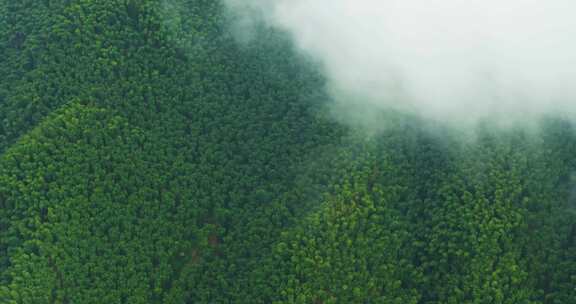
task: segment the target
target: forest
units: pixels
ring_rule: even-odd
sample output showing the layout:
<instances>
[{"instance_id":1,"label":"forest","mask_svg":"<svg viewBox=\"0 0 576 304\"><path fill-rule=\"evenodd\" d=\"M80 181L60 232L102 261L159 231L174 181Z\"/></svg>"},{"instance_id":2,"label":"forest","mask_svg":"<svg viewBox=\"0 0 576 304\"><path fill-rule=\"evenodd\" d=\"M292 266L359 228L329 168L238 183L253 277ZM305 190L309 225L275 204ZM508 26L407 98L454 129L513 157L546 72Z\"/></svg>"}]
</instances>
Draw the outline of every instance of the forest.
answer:
<instances>
[{"instance_id":1,"label":"forest","mask_svg":"<svg viewBox=\"0 0 576 304\"><path fill-rule=\"evenodd\" d=\"M387 127L375 134L333 119L325 79L316 64L300 54L286 33L264 25L257 26L250 44L239 41L231 28L232 21L223 0L0 0L0 303L13 304L275 303L494 304L576 304L576 130L571 121L553 116L541 117L536 131L523 128L496 128L488 122L475 126L475 140L465 140L466 133L397 111L381 112L378 117Z\"/></svg>"}]
</instances>

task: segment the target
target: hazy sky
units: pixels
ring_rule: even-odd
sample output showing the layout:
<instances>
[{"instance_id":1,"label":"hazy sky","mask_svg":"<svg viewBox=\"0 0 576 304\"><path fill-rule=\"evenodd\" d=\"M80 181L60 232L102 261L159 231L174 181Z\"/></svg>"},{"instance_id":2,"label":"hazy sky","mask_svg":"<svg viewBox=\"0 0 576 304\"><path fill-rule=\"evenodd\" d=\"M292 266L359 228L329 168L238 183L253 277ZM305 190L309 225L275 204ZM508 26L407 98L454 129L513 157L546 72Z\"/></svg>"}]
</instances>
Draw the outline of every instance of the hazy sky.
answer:
<instances>
[{"instance_id":1,"label":"hazy sky","mask_svg":"<svg viewBox=\"0 0 576 304\"><path fill-rule=\"evenodd\" d=\"M236 11L243 5L262 11L271 25L290 32L299 48L322 63L334 90L335 98L343 102L351 96L361 106L390 107L415 111L427 117L454 121L499 115L502 119L521 118L552 112L572 115L576 113L576 1L572 0L267 0L230 0Z\"/></svg>"}]
</instances>

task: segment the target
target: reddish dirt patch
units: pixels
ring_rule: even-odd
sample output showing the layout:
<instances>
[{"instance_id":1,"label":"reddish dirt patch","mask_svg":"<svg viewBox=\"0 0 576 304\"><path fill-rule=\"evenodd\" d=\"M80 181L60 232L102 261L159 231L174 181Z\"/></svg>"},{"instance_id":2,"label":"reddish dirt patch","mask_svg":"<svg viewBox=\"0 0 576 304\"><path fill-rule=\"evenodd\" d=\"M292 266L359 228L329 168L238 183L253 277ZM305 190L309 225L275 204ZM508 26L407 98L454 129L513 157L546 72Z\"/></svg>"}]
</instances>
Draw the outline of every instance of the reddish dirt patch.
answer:
<instances>
[{"instance_id":1,"label":"reddish dirt patch","mask_svg":"<svg viewBox=\"0 0 576 304\"><path fill-rule=\"evenodd\" d=\"M215 234L210 234L208 237L208 244L213 247L217 247L220 243L220 241L217 235Z\"/></svg>"}]
</instances>

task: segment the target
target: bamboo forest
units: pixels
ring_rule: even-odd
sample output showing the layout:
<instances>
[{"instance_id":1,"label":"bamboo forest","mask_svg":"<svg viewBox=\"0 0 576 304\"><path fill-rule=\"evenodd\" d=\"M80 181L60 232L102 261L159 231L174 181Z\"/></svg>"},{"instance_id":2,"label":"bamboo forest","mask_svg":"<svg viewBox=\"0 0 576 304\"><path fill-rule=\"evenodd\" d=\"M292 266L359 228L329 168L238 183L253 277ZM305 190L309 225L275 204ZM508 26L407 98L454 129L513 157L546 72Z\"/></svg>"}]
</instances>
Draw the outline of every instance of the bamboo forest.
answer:
<instances>
[{"instance_id":1,"label":"bamboo forest","mask_svg":"<svg viewBox=\"0 0 576 304\"><path fill-rule=\"evenodd\" d=\"M396 109L371 111L371 124L382 124L378 131L337 117L334 97L319 62L301 52L288 32L263 22L254 24L250 36L241 39L225 0L0 0L0 303L12 304L279 303L490 304L576 304L576 127L569 118L543 114L529 127L498 127L483 119L468 131Z\"/></svg>"}]
</instances>

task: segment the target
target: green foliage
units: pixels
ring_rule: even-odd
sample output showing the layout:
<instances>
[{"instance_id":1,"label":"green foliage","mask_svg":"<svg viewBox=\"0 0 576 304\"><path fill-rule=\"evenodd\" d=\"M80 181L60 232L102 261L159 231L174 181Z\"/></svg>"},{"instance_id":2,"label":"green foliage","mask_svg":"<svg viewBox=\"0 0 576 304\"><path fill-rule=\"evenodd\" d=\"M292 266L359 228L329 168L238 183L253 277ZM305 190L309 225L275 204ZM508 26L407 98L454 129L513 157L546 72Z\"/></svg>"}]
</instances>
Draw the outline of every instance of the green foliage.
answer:
<instances>
[{"instance_id":1,"label":"green foliage","mask_svg":"<svg viewBox=\"0 0 576 304\"><path fill-rule=\"evenodd\" d=\"M558 118L544 118L538 135L519 130L492 130L487 124L478 128L476 142L460 140L460 135L394 112L382 115L386 128L375 136L341 126L328 117L324 81L316 66L298 55L287 36L263 25L256 27L250 44L237 42L221 1L209 0L26 0L0 2L0 240L0 303L452 303L576 303L576 140L572 125Z\"/></svg>"}]
</instances>

